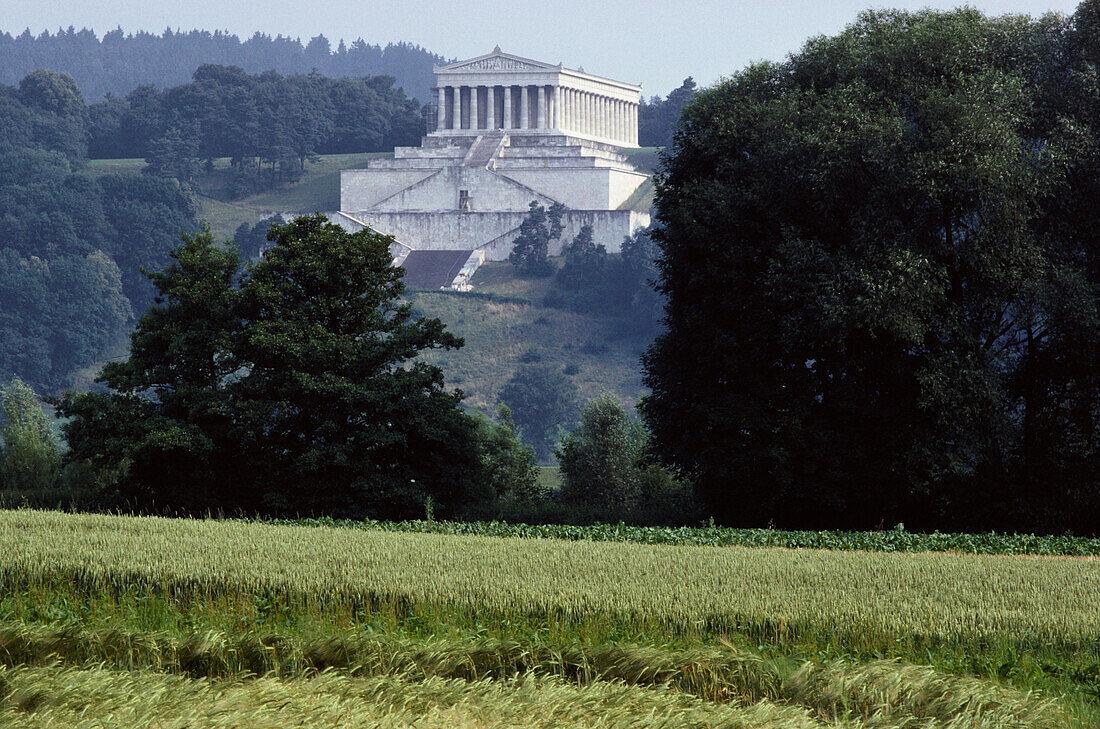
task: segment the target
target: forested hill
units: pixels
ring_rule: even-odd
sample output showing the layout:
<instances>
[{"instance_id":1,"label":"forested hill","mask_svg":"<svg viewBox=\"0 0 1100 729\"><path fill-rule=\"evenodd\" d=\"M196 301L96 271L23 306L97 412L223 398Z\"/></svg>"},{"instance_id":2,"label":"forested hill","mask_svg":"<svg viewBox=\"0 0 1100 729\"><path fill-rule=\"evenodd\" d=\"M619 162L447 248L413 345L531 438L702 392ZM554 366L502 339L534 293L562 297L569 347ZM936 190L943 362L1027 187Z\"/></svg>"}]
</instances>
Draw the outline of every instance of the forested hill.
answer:
<instances>
[{"instance_id":1,"label":"forested hill","mask_svg":"<svg viewBox=\"0 0 1100 729\"><path fill-rule=\"evenodd\" d=\"M446 60L418 46L405 43L390 43L385 46L369 44L360 39L348 45L341 39L334 49L326 37L318 36L304 44L297 38L267 35L259 32L242 42L238 36L220 31L193 30L182 32L166 29L160 36L143 31L128 35L118 28L98 38L93 29L76 30L71 26L54 34L45 31L35 37L28 29L17 36L0 31L0 83L13 84L35 69L44 68L71 74L89 102L99 101L106 93L122 97L144 83L163 88L190 82L192 73L202 64L234 65L253 73L273 70L286 74L318 72L331 77L392 76L407 95L426 103L434 80L432 66Z\"/></svg>"}]
</instances>

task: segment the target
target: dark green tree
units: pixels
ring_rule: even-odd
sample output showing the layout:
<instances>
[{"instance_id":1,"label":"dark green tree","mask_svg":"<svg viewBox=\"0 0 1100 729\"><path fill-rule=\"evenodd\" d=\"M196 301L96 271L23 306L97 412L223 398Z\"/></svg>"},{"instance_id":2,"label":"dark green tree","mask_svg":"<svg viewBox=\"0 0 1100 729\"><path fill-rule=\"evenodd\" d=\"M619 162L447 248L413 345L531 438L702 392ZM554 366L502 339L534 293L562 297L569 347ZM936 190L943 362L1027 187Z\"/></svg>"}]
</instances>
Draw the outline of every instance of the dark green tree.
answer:
<instances>
[{"instance_id":1,"label":"dark green tree","mask_svg":"<svg viewBox=\"0 0 1100 729\"><path fill-rule=\"evenodd\" d=\"M248 375L232 386L248 453L256 453L255 470L265 487L265 505L274 510L410 517L423 514L425 499L430 496L439 512L452 515L487 492L477 481L477 454L473 447L472 423L458 408L462 393L445 391L441 369L414 359L423 350L460 348L464 341L447 332L439 319L414 318L410 304L400 302L402 269L391 267L390 238L366 230L352 234L318 216L298 218L269 232L273 245L251 271L243 290L242 318L248 322L238 355L249 367Z\"/></svg>"},{"instance_id":2,"label":"dark green tree","mask_svg":"<svg viewBox=\"0 0 1100 729\"><path fill-rule=\"evenodd\" d=\"M199 132L197 124L176 124L168 128L164 134L151 141L146 159L146 172L164 177L174 178L184 183L191 183L199 168Z\"/></svg>"},{"instance_id":3,"label":"dark green tree","mask_svg":"<svg viewBox=\"0 0 1100 729\"><path fill-rule=\"evenodd\" d=\"M574 430L563 437L555 452L559 463L562 482L560 499L575 507L582 507L604 520L629 520L653 523L689 523L695 514L690 488L679 482L665 469L650 459L650 435L639 419L629 416L617 398L606 392L585 404L580 422Z\"/></svg>"},{"instance_id":4,"label":"dark green tree","mask_svg":"<svg viewBox=\"0 0 1100 729\"><path fill-rule=\"evenodd\" d=\"M692 77L687 77L679 88L672 90L665 99L655 96L648 101L642 100L638 110L639 118L639 144L644 147L670 147L673 141L673 135L684 108L695 97L697 86Z\"/></svg>"},{"instance_id":5,"label":"dark green tree","mask_svg":"<svg viewBox=\"0 0 1100 729\"><path fill-rule=\"evenodd\" d=\"M867 12L839 36L815 38L783 64L758 64L702 93L687 107L655 196L668 329L645 356L646 383L653 389L642 408L663 459L689 473L708 508L727 522L822 527L869 527L901 521L924 528L1099 529L1097 357L1078 355L1100 343L1097 235L1086 210L1095 203L1095 119L1080 111L1097 98L1084 61L1074 60L1060 19L989 18L970 8L946 13Z\"/></svg>"},{"instance_id":6,"label":"dark green tree","mask_svg":"<svg viewBox=\"0 0 1100 729\"><path fill-rule=\"evenodd\" d=\"M509 408L524 440L534 448L540 462L548 462L560 432L572 425L577 417L577 389L573 381L557 367L541 363L521 365L501 390L500 401Z\"/></svg>"},{"instance_id":7,"label":"dark green tree","mask_svg":"<svg viewBox=\"0 0 1100 729\"><path fill-rule=\"evenodd\" d=\"M196 235L184 237L183 244L171 252L171 265L149 276L158 293L154 304L141 318L131 337L130 358L107 364L97 379L112 389L112 393L67 394L61 401L59 410L72 418L64 427L70 448L68 459L104 474L124 469L116 486L121 502L133 509L169 508L197 511L222 507L228 510L253 508L257 499L244 462L238 460L233 438L234 419L230 409L228 386L231 376L241 368L233 348L240 336L238 279L241 267L235 249L216 244L208 229ZM228 477L236 467L241 469L236 480Z\"/></svg>"},{"instance_id":8,"label":"dark green tree","mask_svg":"<svg viewBox=\"0 0 1100 729\"><path fill-rule=\"evenodd\" d=\"M565 209L560 203L552 203L548 210L536 201L531 201L529 212L521 223L520 230L508 259L524 276L543 277L553 274L553 266L548 260L550 243L560 237L562 232L562 219Z\"/></svg>"}]
</instances>

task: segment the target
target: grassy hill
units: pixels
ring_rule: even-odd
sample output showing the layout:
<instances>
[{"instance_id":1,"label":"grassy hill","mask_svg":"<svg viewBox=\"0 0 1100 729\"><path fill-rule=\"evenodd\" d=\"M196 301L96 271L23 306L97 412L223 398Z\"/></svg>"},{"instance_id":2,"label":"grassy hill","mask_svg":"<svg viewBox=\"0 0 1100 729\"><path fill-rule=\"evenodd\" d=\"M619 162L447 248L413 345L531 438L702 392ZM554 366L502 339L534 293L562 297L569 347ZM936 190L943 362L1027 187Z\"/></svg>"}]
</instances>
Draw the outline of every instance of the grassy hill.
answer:
<instances>
[{"instance_id":1,"label":"grassy hill","mask_svg":"<svg viewBox=\"0 0 1100 729\"><path fill-rule=\"evenodd\" d=\"M584 400L606 390L618 396L628 408L633 406L643 391L639 359L650 340L632 335L623 336L614 321L541 306L551 279L524 279L516 276L510 263L498 262L484 264L473 277L474 293L411 291L409 298L420 313L442 319L451 331L466 339L466 346L456 352L433 352L426 357L444 370L447 382L464 390L468 404L491 411L495 409L499 392L518 367L529 361L551 362L569 370Z\"/></svg>"},{"instance_id":2,"label":"grassy hill","mask_svg":"<svg viewBox=\"0 0 1100 729\"><path fill-rule=\"evenodd\" d=\"M454 333L465 338L467 346L456 352L431 353L427 358L443 368L448 383L465 391L469 405L491 411L495 409L500 389L524 361L540 361L568 366L584 400L607 390L620 398L627 407L632 407L643 392L638 358L649 342L634 336L622 336L615 322L541 306L551 280L545 279L528 280L515 276L510 263L488 263L475 274L473 296L446 292L413 292L409 297L423 314L442 319ZM339 170L365 167L368 161L389 152L323 156L316 162L307 164L305 174L295 184L229 201L224 189L229 159L216 160L213 171L201 174L195 181L200 217L208 222L217 238L229 238L243 221L252 224L273 213L327 211L339 208ZM93 160L88 165L93 174L139 171L145 164L141 159ZM659 161L656 148L626 150L627 157L640 169L651 173ZM654 190L648 180L625 205L624 209L648 210ZM83 379L91 384L91 370Z\"/></svg>"}]
</instances>

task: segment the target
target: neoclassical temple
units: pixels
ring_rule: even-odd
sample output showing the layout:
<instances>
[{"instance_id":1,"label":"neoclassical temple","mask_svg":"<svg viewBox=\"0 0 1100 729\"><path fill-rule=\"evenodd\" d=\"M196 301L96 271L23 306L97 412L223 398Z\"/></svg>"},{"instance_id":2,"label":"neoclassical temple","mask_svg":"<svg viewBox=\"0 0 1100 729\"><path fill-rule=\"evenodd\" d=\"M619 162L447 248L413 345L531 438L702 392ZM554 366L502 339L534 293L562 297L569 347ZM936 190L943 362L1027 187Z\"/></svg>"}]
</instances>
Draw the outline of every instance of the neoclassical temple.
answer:
<instances>
[{"instance_id":1,"label":"neoclassical temple","mask_svg":"<svg viewBox=\"0 0 1100 729\"><path fill-rule=\"evenodd\" d=\"M508 54L497 48L490 54L436 68L437 86L433 93L429 130L418 148L396 148L393 158L371 160L366 169L341 170L341 209L333 218L352 229L365 226L395 237L395 257L400 260L412 250L467 250L477 253L473 258L495 260L506 258L532 200L546 206L559 202L567 208L562 236L550 253L555 254L585 225L592 225L595 242L616 253L624 237L649 224L649 212L630 209L632 197L648 177L631 166L621 150L637 146L639 86Z\"/></svg>"},{"instance_id":2,"label":"neoclassical temple","mask_svg":"<svg viewBox=\"0 0 1100 729\"><path fill-rule=\"evenodd\" d=\"M466 135L477 130L501 130L548 134L567 134L624 147L637 147L638 111L641 87L587 74L582 69L574 70L504 54L497 48L489 55L435 69L439 86L433 90L436 109L434 134Z\"/></svg>"}]
</instances>

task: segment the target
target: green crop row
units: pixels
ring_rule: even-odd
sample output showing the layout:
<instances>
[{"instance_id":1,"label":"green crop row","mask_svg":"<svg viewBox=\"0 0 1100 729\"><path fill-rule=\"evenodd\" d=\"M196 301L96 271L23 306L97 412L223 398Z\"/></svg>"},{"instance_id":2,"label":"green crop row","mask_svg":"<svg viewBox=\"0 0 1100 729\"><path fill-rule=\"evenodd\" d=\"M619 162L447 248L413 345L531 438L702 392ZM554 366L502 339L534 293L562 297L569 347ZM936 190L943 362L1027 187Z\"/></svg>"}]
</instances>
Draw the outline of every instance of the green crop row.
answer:
<instances>
[{"instance_id":1,"label":"green crop row","mask_svg":"<svg viewBox=\"0 0 1100 729\"><path fill-rule=\"evenodd\" d=\"M323 518L273 521L268 523L419 533L503 537L700 546L724 546L881 552L948 552L995 555L1100 556L1100 538L1025 534L919 533L909 532L900 526L890 530L854 532L727 528L718 526L688 527L644 527L604 524L587 526L514 524L503 522L448 522L417 520L399 522L338 520Z\"/></svg>"}]
</instances>

